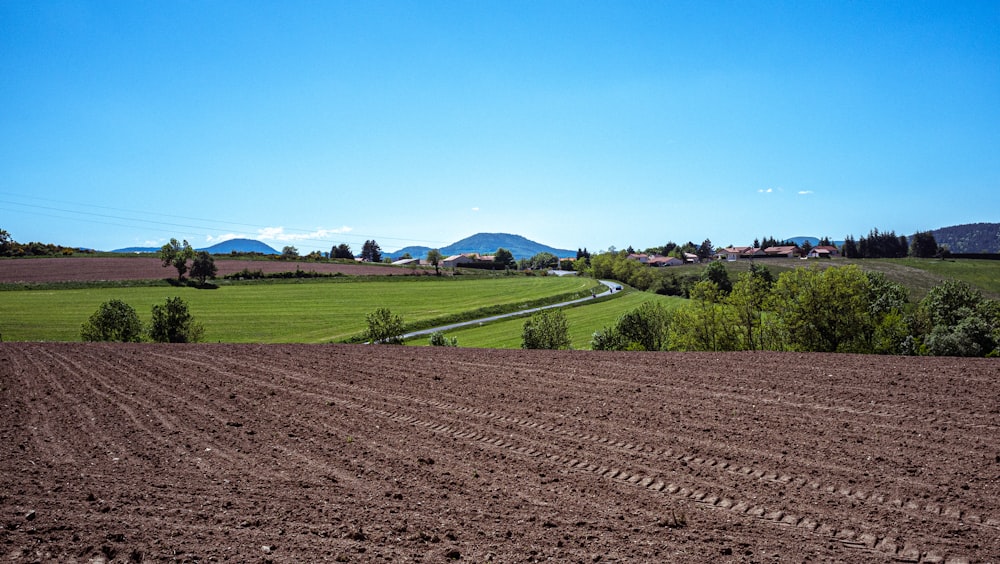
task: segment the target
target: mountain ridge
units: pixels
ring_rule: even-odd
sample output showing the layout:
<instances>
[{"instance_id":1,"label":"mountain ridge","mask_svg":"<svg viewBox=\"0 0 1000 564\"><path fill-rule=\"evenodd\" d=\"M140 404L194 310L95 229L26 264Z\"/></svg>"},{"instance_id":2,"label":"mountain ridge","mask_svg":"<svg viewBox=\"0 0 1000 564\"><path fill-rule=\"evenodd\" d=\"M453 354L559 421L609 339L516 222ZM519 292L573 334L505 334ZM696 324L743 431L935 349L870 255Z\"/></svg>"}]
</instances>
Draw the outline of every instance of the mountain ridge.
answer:
<instances>
[{"instance_id":1,"label":"mountain ridge","mask_svg":"<svg viewBox=\"0 0 1000 564\"><path fill-rule=\"evenodd\" d=\"M262 242L252 239L238 238L224 241L208 247L195 249L197 251L206 251L214 255L225 254L231 254L232 252L243 253L259 253L265 255L276 255L281 254L276 250ZM117 249L110 252L118 253L158 253L161 247L125 247L127 248Z\"/></svg>"},{"instance_id":2,"label":"mountain ridge","mask_svg":"<svg viewBox=\"0 0 1000 564\"><path fill-rule=\"evenodd\" d=\"M473 253L485 255L493 255L499 247L509 250L515 259L529 258L541 252L548 252L560 258L576 257L576 250L559 249L533 241L520 235L505 233L477 233L444 247L437 248L444 257L460 254ZM414 258L424 258L431 247L419 246L409 246L390 253L383 253L383 257L388 257L394 260L407 253Z\"/></svg>"}]
</instances>

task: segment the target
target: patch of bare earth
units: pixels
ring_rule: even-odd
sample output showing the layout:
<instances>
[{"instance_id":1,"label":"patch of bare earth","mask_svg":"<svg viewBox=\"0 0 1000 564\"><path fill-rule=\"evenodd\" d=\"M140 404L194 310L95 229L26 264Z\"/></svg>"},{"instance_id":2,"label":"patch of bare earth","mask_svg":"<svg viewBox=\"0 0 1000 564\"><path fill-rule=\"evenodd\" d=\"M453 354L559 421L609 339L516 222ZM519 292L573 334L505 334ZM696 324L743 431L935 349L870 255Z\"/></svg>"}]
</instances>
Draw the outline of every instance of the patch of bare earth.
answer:
<instances>
[{"instance_id":1,"label":"patch of bare earth","mask_svg":"<svg viewBox=\"0 0 1000 564\"><path fill-rule=\"evenodd\" d=\"M36 283L55 282L141 280L175 278L177 273L175 268L162 266L162 261L156 258L140 257L129 258L119 257L62 257L58 258L41 258L0 260L0 283ZM240 272L245 269L267 273L292 272L298 270L330 274L338 273L346 275L394 275L427 274L427 271L373 264L357 264L299 261L255 260L256 261L217 259L215 263L220 277Z\"/></svg>"},{"instance_id":2,"label":"patch of bare earth","mask_svg":"<svg viewBox=\"0 0 1000 564\"><path fill-rule=\"evenodd\" d=\"M974 562L1000 559L1000 362L976 360L764 353L695 354L510 351L347 345L149 345L3 343L0 349L0 555L7 561L379 561L742 562Z\"/></svg>"}]
</instances>

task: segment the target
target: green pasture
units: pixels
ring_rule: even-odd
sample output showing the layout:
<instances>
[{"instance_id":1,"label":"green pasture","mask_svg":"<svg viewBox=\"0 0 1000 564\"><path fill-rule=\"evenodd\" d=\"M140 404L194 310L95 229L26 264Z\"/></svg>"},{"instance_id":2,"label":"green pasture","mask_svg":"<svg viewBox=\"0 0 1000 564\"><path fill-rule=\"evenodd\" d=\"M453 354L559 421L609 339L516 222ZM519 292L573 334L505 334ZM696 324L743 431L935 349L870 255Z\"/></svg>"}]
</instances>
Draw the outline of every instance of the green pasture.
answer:
<instances>
[{"instance_id":1,"label":"green pasture","mask_svg":"<svg viewBox=\"0 0 1000 564\"><path fill-rule=\"evenodd\" d=\"M909 289L909 300L914 303L919 302L930 289L948 279L961 280L982 291L985 297L1000 299L1000 261L976 259L923 259L915 258L893 259L847 259L839 258L828 260L813 259L809 260L778 258L770 258L753 261L759 266L766 266L775 277L786 271L801 267L815 267L822 268L842 266L854 264L864 271L882 272L888 279ZM724 263L729 271L731 279L735 281L737 274L749 269L750 261L742 260ZM681 267L700 271L706 267L702 265Z\"/></svg>"},{"instance_id":2,"label":"green pasture","mask_svg":"<svg viewBox=\"0 0 1000 564\"><path fill-rule=\"evenodd\" d=\"M686 302L684 298L663 296L651 293L627 290L616 297L591 303L587 303L562 309L566 316L570 334L572 349L590 349L591 338L594 332L608 326L613 326L622 314L638 307L643 303L652 301L659 302L669 309L673 309ZM473 326L446 332L446 338L457 338L459 347L520 349L523 328L526 317L522 316L477 326ZM429 335L410 339L407 344L414 345L429 345Z\"/></svg>"},{"instance_id":3,"label":"green pasture","mask_svg":"<svg viewBox=\"0 0 1000 564\"><path fill-rule=\"evenodd\" d=\"M204 340L208 342L315 343L346 340L366 330L365 316L380 306L402 315L408 328L414 329L467 319L590 295L590 289L598 283L589 278L500 276L477 278L396 278L385 280L315 279L282 283L272 282L226 285L213 289L161 286L23 289L0 291L0 337L6 341L79 341L81 325L106 301L119 298L135 308L144 324L149 321L153 304L163 304L168 297L179 296L188 303L191 313L205 328Z\"/></svg>"}]
</instances>

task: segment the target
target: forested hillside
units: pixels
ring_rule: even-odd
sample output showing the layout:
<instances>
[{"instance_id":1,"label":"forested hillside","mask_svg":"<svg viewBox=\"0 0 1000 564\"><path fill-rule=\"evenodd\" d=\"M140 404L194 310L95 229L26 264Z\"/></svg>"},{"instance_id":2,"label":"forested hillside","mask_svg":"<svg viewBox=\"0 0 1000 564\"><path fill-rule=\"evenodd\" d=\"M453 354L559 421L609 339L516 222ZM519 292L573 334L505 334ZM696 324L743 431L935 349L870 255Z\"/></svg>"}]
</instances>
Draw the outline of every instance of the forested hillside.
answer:
<instances>
[{"instance_id":1,"label":"forested hillside","mask_svg":"<svg viewBox=\"0 0 1000 564\"><path fill-rule=\"evenodd\" d=\"M946 245L952 253L1000 253L1000 223L974 223L945 227L932 231L936 240L939 245Z\"/></svg>"}]
</instances>

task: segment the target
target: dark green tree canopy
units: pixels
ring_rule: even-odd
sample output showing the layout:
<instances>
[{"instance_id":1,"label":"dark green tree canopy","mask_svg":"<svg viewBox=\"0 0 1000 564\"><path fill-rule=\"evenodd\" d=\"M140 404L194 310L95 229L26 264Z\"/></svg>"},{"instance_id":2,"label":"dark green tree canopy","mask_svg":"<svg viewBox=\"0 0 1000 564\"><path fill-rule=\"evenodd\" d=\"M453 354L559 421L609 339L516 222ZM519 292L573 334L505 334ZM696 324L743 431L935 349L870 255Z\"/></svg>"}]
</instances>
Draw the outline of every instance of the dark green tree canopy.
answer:
<instances>
[{"instance_id":1,"label":"dark green tree canopy","mask_svg":"<svg viewBox=\"0 0 1000 564\"><path fill-rule=\"evenodd\" d=\"M721 261L714 261L706 267L702 274L702 280L708 280L714 282L723 295L728 295L733 287L727 268Z\"/></svg>"},{"instance_id":2,"label":"dark green tree canopy","mask_svg":"<svg viewBox=\"0 0 1000 564\"><path fill-rule=\"evenodd\" d=\"M187 261L193 259L195 251L185 239L182 243L173 238L159 250L159 256L162 261L164 267L170 266L174 266L178 273L178 279L182 280L187 270Z\"/></svg>"},{"instance_id":3,"label":"dark green tree canopy","mask_svg":"<svg viewBox=\"0 0 1000 564\"><path fill-rule=\"evenodd\" d=\"M381 249L375 240L366 240L362 248L361 257L362 260L368 262L381 262L382 258Z\"/></svg>"},{"instance_id":4,"label":"dark green tree canopy","mask_svg":"<svg viewBox=\"0 0 1000 564\"><path fill-rule=\"evenodd\" d=\"M505 268L516 268L517 262L510 251L504 248L498 248L494 256L494 263Z\"/></svg>"},{"instance_id":5,"label":"dark green tree canopy","mask_svg":"<svg viewBox=\"0 0 1000 564\"><path fill-rule=\"evenodd\" d=\"M207 278L215 278L218 270L214 262L214 258L206 251L199 251L196 255L192 264L191 271L191 276L199 281L201 285L205 285Z\"/></svg>"},{"instance_id":6,"label":"dark green tree canopy","mask_svg":"<svg viewBox=\"0 0 1000 564\"><path fill-rule=\"evenodd\" d=\"M123 301L117 299L113 299L103 303L82 327L81 332L81 338L85 341L100 341L139 342L142 338L142 326L135 309Z\"/></svg>"},{"instance_id":7,"label":"dark green tree canopy","mask_svg":"<svg viewBox=\"0 0 1000 564\"><path fill-rule=\"evenodd\" d=\"M345 243L342 243L337 246L332 248L330 254L331 258L336 259L354 259L354 255L350 248L350 246Z\"/></svg>"},{"instance_id":8,"label":"dark green tree canopy","mask_svg":"<svg viewBox=\"0 0 1000 564\"><path fill-rule=\"evenodd\" d=\"M932 258L938 255L938 245L932 232L916 232L910 242L909 254L913 257L922 258Z\"/></svg>"},{"instance_id":9,"label":"dark green tree canopy","mask_svg":"<svg viewBox=\"0 0 1000 564\"><path fill-rule=\"evenodd\" d=\"M152 322L149 330L151 341L163 343L191 343L200 341L204 331L202 326L194 321L186 303L181 297L167 298L165 304L152 306Z\"/></svg>"}]
</instances>

